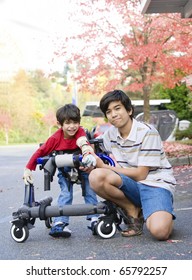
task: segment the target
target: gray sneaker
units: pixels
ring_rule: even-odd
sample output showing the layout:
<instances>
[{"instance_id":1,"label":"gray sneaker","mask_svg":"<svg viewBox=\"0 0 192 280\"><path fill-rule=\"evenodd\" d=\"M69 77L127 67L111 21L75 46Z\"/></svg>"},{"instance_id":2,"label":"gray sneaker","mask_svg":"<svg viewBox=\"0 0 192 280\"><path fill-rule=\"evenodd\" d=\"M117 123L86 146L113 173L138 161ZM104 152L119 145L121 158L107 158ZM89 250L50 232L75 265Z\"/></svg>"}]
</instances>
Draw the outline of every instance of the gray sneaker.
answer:
<instances>
[{"instance_id":1,"label":"gray sneaker","mask_svg":"<svg viewBox=\"0 0 192 280\"><path fill-rule=\"evenodd\" d=\"M58 238L56 237L62 237L67 238L71 236L71 232L73 232L68 228L68 224L64 223L59 223L61 224L56 224L56 225L52 227L49 233L50 236Z\"/></svg>"}]
</instances>

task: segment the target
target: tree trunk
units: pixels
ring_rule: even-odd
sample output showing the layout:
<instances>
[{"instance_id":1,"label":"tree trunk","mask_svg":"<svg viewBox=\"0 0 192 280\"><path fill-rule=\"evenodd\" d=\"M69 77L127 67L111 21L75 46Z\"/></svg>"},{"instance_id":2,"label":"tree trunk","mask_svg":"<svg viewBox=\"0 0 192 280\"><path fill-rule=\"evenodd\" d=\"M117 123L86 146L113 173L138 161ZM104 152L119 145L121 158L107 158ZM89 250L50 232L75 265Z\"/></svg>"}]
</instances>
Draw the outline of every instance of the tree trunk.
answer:
<instances>
[{"instance_id":1,"label":"tree trunk","mask_svg":"<svg viewBox=\"0 0 192 280\"><path fill-rule=\"evenodd\" d=\"M150 96L150 90L148 86L144 86L143 88L144 104L143 108L144 114L144 122L149 122L150 118L150 106L149 102Z\"/></svg>"}]
</instances>

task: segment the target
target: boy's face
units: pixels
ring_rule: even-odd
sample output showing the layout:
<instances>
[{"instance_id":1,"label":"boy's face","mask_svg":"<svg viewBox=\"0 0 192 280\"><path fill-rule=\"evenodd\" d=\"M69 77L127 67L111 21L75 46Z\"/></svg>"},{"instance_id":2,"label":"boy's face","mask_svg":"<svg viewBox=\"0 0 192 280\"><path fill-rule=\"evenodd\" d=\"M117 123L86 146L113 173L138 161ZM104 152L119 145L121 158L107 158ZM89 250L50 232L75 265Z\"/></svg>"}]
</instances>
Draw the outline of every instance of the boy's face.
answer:
<instances>
[{"instance_id":1,"label":"boy's face","mask_svg":"<svg viewBox=\"0 0 192 280\"><path fill-rule=\"evenodd\" d=\"M80 123L72 120L65 120L63 124L62 129L64 133L64 137L67 138L73 138L76 133L78 130L80 126Z\"/></svg>"},{"instance_id":2,"label":"boy's face","mask_svg":"<svg viewBox=\"0 0 192 280\"><path fill-rule=\"evenodd\" d=\"M133 111L127 112L127 111L124 106L120 101L114 101L110 103L106 112L106 116L109 122L116 127L120 129L121 128L128 124L131 120L130 114L131 116L132 112Z\"/></svg>"}]
</instances>

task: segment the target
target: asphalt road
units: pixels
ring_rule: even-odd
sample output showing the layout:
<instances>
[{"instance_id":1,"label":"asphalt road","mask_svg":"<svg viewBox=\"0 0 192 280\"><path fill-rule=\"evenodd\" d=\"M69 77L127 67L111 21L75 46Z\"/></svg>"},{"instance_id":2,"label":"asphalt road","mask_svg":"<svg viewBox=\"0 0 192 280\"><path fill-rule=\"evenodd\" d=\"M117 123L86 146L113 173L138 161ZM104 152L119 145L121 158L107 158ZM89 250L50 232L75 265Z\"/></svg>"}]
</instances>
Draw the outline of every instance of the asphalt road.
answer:
<instances>
[{"instance_id":1,"label":"asphalt road","mask_svg":"<svg viewBox=\"0 0 192 280\"><path fill-rule=\"evenodd\" d=\"M46 228L44 221L36 220L34 228L30 230L29 238L23 243L18 243L13 240L10 234L12 216L12 212L17 211L19 207L23 204L24 192L24 186L22 178L23 170L28 158L37 147L34 145L24 145L20 146L0 147L0 202L1 207L0 216L0 259L3 260L192 260L192 172L192 168L175 168L175 176L177 177L178 183L175 199L175 209L177 217L175 224L173 233L169 240L164 242L157 241L152 238L144 226L144 235L131 238L123 238L118 231L112 239L103 239L97 236L93 236L87 228L87 222L85 217L70 217L70 227L72 230L72 236L67 239L53 239L48 235L49 229ZM43 187L43 173L38 168L34 174L35 182L35 192L36 200L49 196L53 196L53 206L56 202L59 192L56 175L52 184L51 191L44 192ZM78 186L74 186L74 203L84 203L81 194L81 190Z\"/></svg>"}]
</instances>

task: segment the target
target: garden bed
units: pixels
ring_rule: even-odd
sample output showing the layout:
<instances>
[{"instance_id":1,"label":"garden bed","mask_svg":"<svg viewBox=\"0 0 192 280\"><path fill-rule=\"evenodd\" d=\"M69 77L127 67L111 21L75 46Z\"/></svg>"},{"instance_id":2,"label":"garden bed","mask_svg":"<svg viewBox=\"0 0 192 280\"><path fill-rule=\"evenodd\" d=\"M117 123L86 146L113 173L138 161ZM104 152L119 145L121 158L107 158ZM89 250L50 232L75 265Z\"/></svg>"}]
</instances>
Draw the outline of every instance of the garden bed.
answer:
<instances>
[{"instance_id":1,"label":"garden bed","mask_svg":"<svg viewBox=\"0 0 192 280\"><path fill-rule=\"evenodd\" d=\"M164 150L168 158L179 157L188 156L192 156L192 145L183 144L180 142L165 142L167 141L163 142Z\"/></svg>"}]
</instances>

